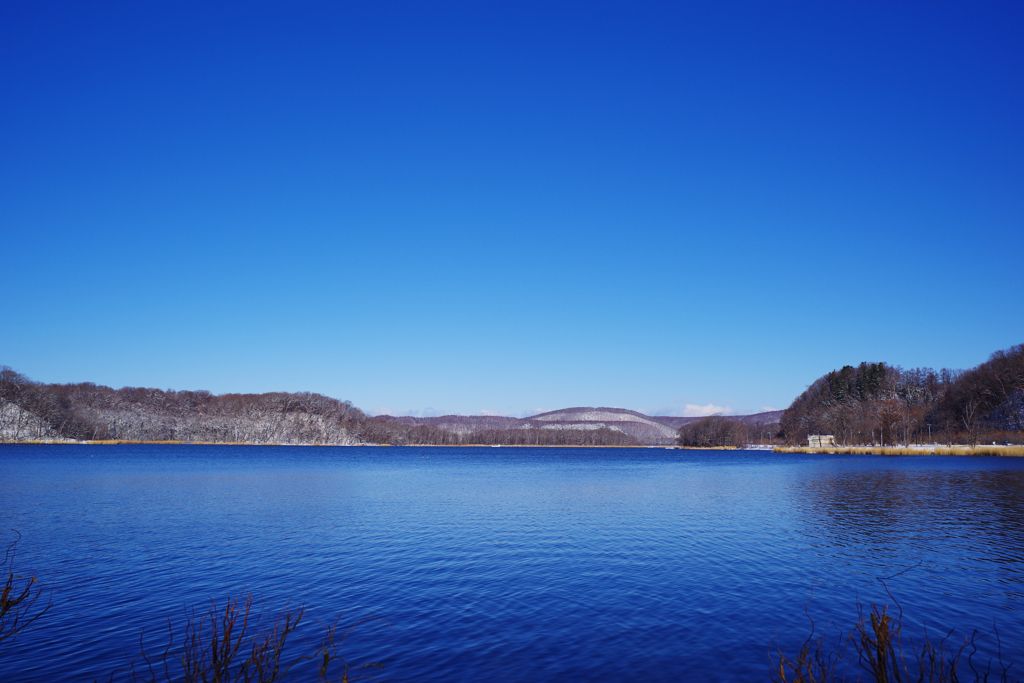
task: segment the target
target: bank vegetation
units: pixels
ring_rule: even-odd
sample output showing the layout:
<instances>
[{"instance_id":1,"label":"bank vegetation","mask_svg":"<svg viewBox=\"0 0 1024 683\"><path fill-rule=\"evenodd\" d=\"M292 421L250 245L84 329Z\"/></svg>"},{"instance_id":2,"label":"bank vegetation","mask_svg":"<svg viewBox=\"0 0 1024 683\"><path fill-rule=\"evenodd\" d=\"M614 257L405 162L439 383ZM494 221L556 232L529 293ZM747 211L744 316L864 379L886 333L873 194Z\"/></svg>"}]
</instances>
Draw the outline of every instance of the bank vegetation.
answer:
<instances>
[{"instance_id":1,"label":"bank vegetation","mask_svg":"<svg viewBox=\"0 0 1024 683\"><path fill-rule=\"evenodd\" d=\"M215 395L208 391L181 391L131 387L117 389L92 383L50 384L36 382L6 366L0 366L0 442L85 441L119 443L306 444L339 445L372 444L411 445L494 445L577 446L638 445L638 440L622 431L606 428L519 428L452 431L430 425L406 423L389 415L371 416L346 401L311 392Z\"/></svg>"},{"instance_id":2,"label":"bank vegetation","mask_svg":"<svg viewBox=\"0 0 1024 683\"><path fill-rule=\"evenodd\" d=\"M1024 426L1024 344L992 353L986 362L967 370L916 368L907 370L881 362L842 367L817 379L794 401L781 418L781 438L789 445L806 445L808 435L833 435L839 446L905 446L913 444L961 444L965 445L1021 443Z\"/></svg>"}]
</instances>

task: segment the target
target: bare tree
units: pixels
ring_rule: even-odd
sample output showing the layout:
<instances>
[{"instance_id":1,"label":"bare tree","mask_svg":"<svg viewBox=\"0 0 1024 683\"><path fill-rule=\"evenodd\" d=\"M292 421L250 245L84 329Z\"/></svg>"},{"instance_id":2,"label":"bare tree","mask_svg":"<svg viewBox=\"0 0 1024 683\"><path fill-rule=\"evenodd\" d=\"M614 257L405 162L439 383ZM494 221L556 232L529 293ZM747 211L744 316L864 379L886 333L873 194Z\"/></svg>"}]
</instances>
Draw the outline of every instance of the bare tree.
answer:
<instances>
[{"instance_id":1,"label":"bare tree","mask_svg":"<svg viewBox=\"0 0 1024 683\"><path fill-rule=\"evenodd\" d=\"M23 577L14 573L14 567L17 545L21 538L20 532L17 537L7 548L0 566L7 575L0 597L0 652L4 651L12 638L32 625L46 613L52 605L52 596L43 603L39 601L44 592L43 588L36 586L36 577Z\"/></svg>"}]
</instances>

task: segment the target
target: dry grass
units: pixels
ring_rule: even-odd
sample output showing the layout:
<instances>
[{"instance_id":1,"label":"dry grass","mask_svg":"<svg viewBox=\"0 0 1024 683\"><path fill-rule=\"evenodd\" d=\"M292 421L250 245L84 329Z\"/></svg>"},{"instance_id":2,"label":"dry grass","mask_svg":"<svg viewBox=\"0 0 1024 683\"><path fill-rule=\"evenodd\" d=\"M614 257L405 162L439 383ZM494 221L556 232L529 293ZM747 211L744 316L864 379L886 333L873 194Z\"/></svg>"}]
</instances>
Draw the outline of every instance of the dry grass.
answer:
<instances>
[{"instance_id":1,"label":"dry grass","mask_svg":"<svg viewBox=\"0 0 1024 683\"><path fill-rule=\"evenodd\" d=\"M778 453L815 453L864 455L868 454L881 455L933 455L982 456L1005 456L1024 457L1024 447L1016 446L978 446L974 447L964 446L942 447L785 447L777 446L772 451Z\"/></svg>"},{"instance_id":2,"label":"dry grass","mask_svg":"<svg viewBox=\"0 0 1024 683\"><path fill-rule=\"evenodd\" d=\"M78 441L64 439L56 440L24 440L16 442L0 442L1 443L10 443L44 445L54 444L89 445L208 445L228 445L251 446L261 445L278 446L283 445L275 442L218 442L167 440L139 440L117 439L95 440ZM315 445L332 445L330 444L311 444Z\"/></svg>"},{"instance_id":3,"label":"dry grass","mask_svg":"<svg viewBox=\"0 0 1024 683\"><path fill-rule=\"evenodd\" d=\"M653 446L649 446L634 444L588 444L584 445L574 444L408 444L408 446L423 447L450 448L492 448L496 447L505 448L650 448ZM656 446L656 448L672 448L675 446Z\"/></svg>"},{"instance_id":4,"label":"dry grass","mask_svg":"<svg viewBox=\"0 0 1024 683\"><path fill-rule=\"evenodd\" d=\"M1 443L16 443L20 445L52 445L59 444L82 445L207 445L226 446L279 446L284 445L318 447L334 447L351 446L366 447L371 446L396 447L392 444L385 443L379 444L367 443L345 444L321 443L283 444L272 442L233 442L179 441L175 440L155 441L115 439L79 441L78 440L24 440L16 442L0 442ZM663 445L649 446L637 444L593 444L587 445L565 444L499 444L503 448L661 448L665 449L690 448L672 445ZM491 447L495 444L406 444L402 446L417 447L448 448L477 447ZM739 447L692 447L696 450L743 450Z\"/></svg>"},{"instance_id":5,"label":"dry grass","mask_svg":"<svg viewBox=\"0 0 1024 683\"><path fill-rule=\"evenodd\" d=\"M189 683L272 683L293 680L346 683L372 677L367 670L384 668L379 661L352 666L341 654L341 648L350 632L359 625L372 621L388 623L378 618L363 619L343 630L339 627L340 617L331 625L321 624L321 641L315 646L302 639L296 649L293 635L305 616L304 606L292 611L286 608L274 617L262 609L255 609L252 593L241 599L229 599L222 608L212 601L208 612L197 617L194 611L187 613L182 645L175 647L175 634L170 618L168 622L168 642L161 655L149 656L144 647L145 631L140 636L140 650L127 669L110 673L110 682L125 678L133 683L181 682ZM0 655L12 639L39 620L52 606L52 598L42 601L44 590L36 586L36 579L15 574L14 566L17 544L21 538L19 533L17 539L8 546L0 564L0 573L8 575L0 593Z\"/></svg>"},{"instance_id":6,"label":"dry grass","mask_svg":"<svg viewBox=\"0 0 1024 683\"><path fill-rule=\"evenodd\" d=\"M1010 667L1002 662L1001 649L995 672L992 661L978 665L971 659L977 652L977 643L981 635L976 631L958 646L948 644L952 631L936 642L931 642L926 628L922 644L918 644L910 637L905 645L902 635L902 610L894 617L888 613L887 605L879 607L873 603L866 619L862 609L857 625L846 635L830 624L818 635L811 619L811 633L796 655L788 657L779 649L772 658L771 678L774 683L841 683L853 675L852 680L880 683L912 682L927 683L957 683L964 681L1012 683Z\"/></svg>"},{"instance_id":7,"label":"dry grass","mask_svg":"<svg viewBox=\"0 0 1024 683\"><path fill-rule=\"evenodd\" d=\"M188 615L181 647L174 648L174 630L168 619L168 644L161 655L152 657L146 653L140 635L140 653L131 663L127 676L132 683L182 682L187 683L271 683L296 679L293 670L308 661L308 668L316 667L316 681L346 683L374 676L362 671L384 668L379 661L353 666L340 654L341 645L352 629L367 621L384 621L377 619L362 620L341 632L337 622L324 626L320 645L300 647L299 654L294 653L292 636L304 617L304 607L293 610L284 609L276 617L270 617L261 609L254 609L255 597L247 593L243 599L229 599L222 608L213 601L205 614L198 616L193 612ZM303 671L302 680L312 680L312 671ZM113 681L120 672L115 671L109 679Z\"/></svg>"},{"instance_id":8,"label":"dry grass","mask_svg":"<svg viewBox=\"0 0 1024 683\"><path fill-rule=\"evenodd\" d=\"M6 642L30 626L47 612L52 605L52 599L47 600L45 604L40 605L39 601L44 592L42 588L36 587L36 577L26 577L14 574L14 565L17 544L21 537L18 533L18 538L8 546L0 566L0 572L7 574L0 596L0 653L6 648Z\"/></svg>"},{"instance_id":9,"label":"dry grass","mask_svg":"<svg viewBox=\"0 0 1024 683\"><path fill-rule=\"evenodd\" d=\"M114 439L109 439L107 440L93 440L82 442L87 444L102 445L143 444L156 444L179 445L183 442L178 440L158 441L128 440Z\"/></svg>"}]
</instances>

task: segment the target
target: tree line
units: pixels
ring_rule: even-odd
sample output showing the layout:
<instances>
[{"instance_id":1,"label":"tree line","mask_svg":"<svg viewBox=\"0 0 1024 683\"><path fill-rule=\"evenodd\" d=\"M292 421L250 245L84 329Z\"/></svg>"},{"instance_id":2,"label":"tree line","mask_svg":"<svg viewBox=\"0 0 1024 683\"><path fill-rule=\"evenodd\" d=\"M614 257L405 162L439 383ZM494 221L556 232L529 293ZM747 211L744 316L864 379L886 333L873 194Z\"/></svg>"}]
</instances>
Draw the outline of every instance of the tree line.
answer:
<instances>
[{"instance_id":1,"label":"tree line","mask_svg":"<svg viewBox=\"0 0 1024 683\"><path fill-rule=\"evenodd\" d=\"M179 391L132 387L116 389L91 383L49 384L35 382L6 366L0 366L0 441L77 440L174 441L224 443L451 445L640 445L636 437L608 427L594 429L538 427L481 429L460 432L426 424L410 424L389 416L369 416L349 402L310 392L214 395L207 391ZM881 362L842 367L815 380L784 412L779 424L754 424L715 415L680 427L676 441L683 446L704 447L780 442L803 444L809 434L832 434L840 445L894 445L925 442L977 444L981 441L1017 441L1024 430L1024 344L993 353L987 361L969 370L904 369Z\"/></svg>"},{"instance_id":2,"label":"tree line","mask_svg":"<svg viewBox=\"0 0 1024 683\"><path fill-rule=\"evenodd\" d=\"M893 445L928 442L977 444L982 441L1018 441L1024 428L1024 348L1023 344L993 353L987 361L969 370L918 368L907 370L884 363L861 363L857 368L849 365L820 377L790 405L781 418L781 436L791 444L805 443L808 434L832 434L841 445Z\"/></svg>"},{"instance_id":3,"label":"tree line","mask_svg":"<svg viewBox=\"0 0 1024 683\"><path fill-rule=\"evenodd\" d=\"M381 417L376 419L375 428L380 431L374 433L379 439L376 443L420 444L425 445L497 445L520 446L608 446L639 445L639 440L622 431L605 427L594 429L558 428L525 426L521 428L493 429L482 429L465 432L457 432L429 425L404 426L392 418ZM392 430L386 437L382 432L386 430Z\"/></svg>"},{"instance_id":4,"label":"tree line","mask_svg":"<svg viewBox=\"0 0 1024 683\"><path fill-rule=\"evenodd\" d=\"M178 391L131 387L116 389L91 383L67 384L46 384L33 381L4 365L0 370L0 433L6 440L45 439L230 442L277 443L354 443L358 440L359 426L369 418L349 402L310 392L214 395L207 391Z\"/></svg>"},{"instance_id":5,"label":"tree line","mask_svg":"<svg viewBox=\"0 0 1024 683\"><path fill-rule=\"evenodd\" d=\"M335 444L452 445L478 444L493 445L635 445L637 441L621 431L609 429L484 429L460 433L428 425L411 425L389 416L369 416L351 403L312 392L215 395L208 391L180 391L130 387L116 389L91 383L51 384L36 382L6 366L0 366L0 441L71 440L173 441L219 443Z\"/></svg>"},{"instance_id":6,"label":"tree line","mask_svg":"<svg viewBox=\"0 0 1024 683\"><path fill-rule=\"evenodd\" d=\"M780 427L779 423L746 423L738 419L717 415L713 415L682 426L677 430L677 443L681 446L693 448L740 447L751 444L772 444L779 435Z\"/></svg>"}]
</instances>

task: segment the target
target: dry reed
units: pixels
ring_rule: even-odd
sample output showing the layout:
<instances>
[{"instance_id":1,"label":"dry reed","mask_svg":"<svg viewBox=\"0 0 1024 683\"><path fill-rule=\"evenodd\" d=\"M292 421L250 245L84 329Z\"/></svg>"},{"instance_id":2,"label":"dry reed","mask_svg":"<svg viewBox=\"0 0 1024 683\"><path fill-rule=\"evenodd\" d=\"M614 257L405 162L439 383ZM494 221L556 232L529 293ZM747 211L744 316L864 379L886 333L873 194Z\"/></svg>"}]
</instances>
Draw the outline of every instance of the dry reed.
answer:
<instances>
[{"instance_id":1,"label":"dry reed","mask_svg":"<svg viewBox=\"0 0 1024 683\"><path fill-rule=\"evenodd\" d=\"M380 661L353 666L339 653L346 636L357 626L368 621L385 621L375 618L362 620L340 632L338 624L324 625L321 644L311 648L307 646L303 654L286 653L292 635L304 617L304 606L294 610L285 609L271 619L262 609L255 610L253 594L246 594L243 599L228 599L222 608L212 601L208 611L199 617L193 612L188 614L182 645L175 650L173 626L168 618L168 643L162 654L154 658L147 654L143 645L144 633L140 636L140 653L131 663L126 675L132 683L155 683L159 681L193 683L270 683L295 679L292 670L307 661L317 668L316 680L325 683L332 681L344 683L374 676L359 671L384 668ZM311 680L311 671L304 671L302 680ZM121 672L111 673L111 682Z\"/></svg>"},{"instance_id":2,"label":"dry reed","mask_svg":"<svg viewBox=\"0 0 1024 683\"><path fill-rule=\"evenodd\" d=\"M4 650L10 639L30 626L47 612L52 605L52 595L41 608L36 608L45 589L35 586L37 582L36 577L26 577L14 574L14 565L17 544L21 538L21 534L15 531L18 536L7 548L0 566L0 572L7 574L0 597L0 653Z\"/></svg>"},{"instance_id":3,"label":"dry reed","mask_svg":"<svg viewBox=\"0 0 1024 683\"><path fill-rule=\"evenodd\" d=\"M971 659L978 651L977 644L981 636L976 630L957 647L948 645L952 630L937 642L931 641L926 627L920 645L909 637L905 646L902 634L902 609L894 616L888 613L888 605L872 605L866 618L862 607L858 604L859 618L853 629L844 634L830 622L819 635L811 618L811 634L793 657L787 657L779 648L771 658L771 680L775 683L839 683L847 681L855 662L858 666L851 680L881 683L959 683L963 681L1013 683L1009 665L1003 663L1001 647L998 652L997 670L993 672L993 661L976 665ZM855 657L849 656L851 649Z\"/></svg>"},{"instance_id":4,"label":"dry reed","mask_svg":"<svg viewBox=\"0 0 1024 683\"><path fill-rule=\"evenodd\" d=\"M1005 456L1024 457L1024 447L1018 446L997 446L962 446L944 447L940 446L902 447L866 447L862 446L844 447L790 447L776 446L772 452L781 453L835 454L866 455L870 454L879 455L945 455L968 456Z\"/></svg>"}]
</instances>

